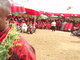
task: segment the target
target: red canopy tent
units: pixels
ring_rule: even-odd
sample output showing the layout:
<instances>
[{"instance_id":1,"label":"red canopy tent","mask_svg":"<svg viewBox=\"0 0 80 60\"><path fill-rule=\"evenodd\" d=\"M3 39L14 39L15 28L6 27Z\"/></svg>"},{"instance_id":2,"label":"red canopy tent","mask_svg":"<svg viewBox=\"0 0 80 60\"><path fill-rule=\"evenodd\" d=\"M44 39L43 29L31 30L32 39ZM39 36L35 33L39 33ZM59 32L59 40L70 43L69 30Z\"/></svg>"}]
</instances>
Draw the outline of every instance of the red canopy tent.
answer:
<instances>
[{"instance_id":1,"label":"red canopy tent","mask_svg":"<svg viewBox=\"0 0 80 60\"><path fill-rule=\"evenodd\" d=\"M63 14L64 17L68 17L73 16L80 17L80 14L73 14L63 13Z\"/></svg>"},{"instance_id":2,"label":"red canopy tent","mask_svg":"<svg viewBox=\"0 0 80 60\"><path fill-rule=\"evenodd\" d=\"M26 12L24 7L20 6L15 6L13 3L11 6L11 13L21 13L21 14Z\"/></svg>"},{"instance_id":3,"label":"red canopy tent","mask_svg":"<svg viewBox=\"0 0 80 60\"><path fill-rule=\"evenodd\" d=\"M45 12L43 11L38 11L42 14L45 14Z\"/></svg>"},{"instance_id":4,"label":"red canopy tent","mask_svg":"<svg viewBox=\"0 0 80 60\"><path fill-rule=\"evenodd\" d=\"M51 14L55 16L59 16L63 15L65 17L75 16L80 17L80 14L76 14L70 13L53 13Z\"/></svg>"},{"instance_id":5,"label":"red canopy tent","mask_svg":"<svg viewBox=\"0 0 80 60\"><path fill-rule=\"evenodd\" d=\"M80 17L80 14L75 14L75 16Z\"/></svg>"},{"instance_id":6,"label":"red canopy tent","mask_svg":"<svg viewBox=\"0 0 80 60\"><path fill-rule=\"evenodd\" d=\"M73 14L69 14L63 13L64 18L65 17L69 17L74 15Z\"/></svg>"},{"instance_id":7,"label":"red canopy tent","mask_svg":"<svg viewBox=\"0 0 80 60\"><path fill-rule=\"evenodd\" d=\"M55 16L60 16L62 14L60 13L51 13Z\"/></svg>"},{"instance_id":8,"label":"red canopy tent","mask_svg":"<svg viewBox=\"0 0 80 60\"><path fill-rule=\"evenodd\" d=\"M42 14L40 12L32 9L25 8L26 14L39 16Z\"/></svg>"},{"instance_id":9,"label":"red canopy tent","mask_svg":"<svg viewBox=\"0 0 80 60\"><path fill-rule=\"evenodd\" d=\"M36 17L36 16L40 16L42 14L40 12L32 9L26 8L25 7L26 14L33 15L35 15L34 21L34 25L35 27Z\"/></svg>"},{"instance_id":10,"label":"red canopy tent","mask_svg":"<svg viewBox=\"0 0 80 60\"><path fill-rule=\"evenodd\" d=\"M45 15L50 16L52 16L52 13L46 12L45 11Z\"/></svg>"}]
</instances>

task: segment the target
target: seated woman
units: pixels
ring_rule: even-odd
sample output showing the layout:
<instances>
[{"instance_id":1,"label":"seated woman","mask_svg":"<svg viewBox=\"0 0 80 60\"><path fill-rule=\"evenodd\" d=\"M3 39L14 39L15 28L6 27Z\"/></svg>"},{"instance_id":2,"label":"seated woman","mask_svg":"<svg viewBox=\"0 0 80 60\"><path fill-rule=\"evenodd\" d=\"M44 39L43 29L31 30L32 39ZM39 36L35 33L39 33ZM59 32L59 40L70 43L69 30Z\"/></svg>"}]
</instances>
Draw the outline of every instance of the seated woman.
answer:
<instances>
[{"instance_id":1,"label":"seated woman","mask_svg":"<svg viewBox=\"0 0 80 60\"><path fill-rule=\"evenodd\" d=\"M10 4L8 0L0 0L0 60L36 60L35 52L33 47L32 46L28 44L26 40L23 40L25 39L21 37L14 26L15 25L10 24L9 26L8 24L8 20L6 20L8 15L10 12Z\"/></svg>"}]
</instances>

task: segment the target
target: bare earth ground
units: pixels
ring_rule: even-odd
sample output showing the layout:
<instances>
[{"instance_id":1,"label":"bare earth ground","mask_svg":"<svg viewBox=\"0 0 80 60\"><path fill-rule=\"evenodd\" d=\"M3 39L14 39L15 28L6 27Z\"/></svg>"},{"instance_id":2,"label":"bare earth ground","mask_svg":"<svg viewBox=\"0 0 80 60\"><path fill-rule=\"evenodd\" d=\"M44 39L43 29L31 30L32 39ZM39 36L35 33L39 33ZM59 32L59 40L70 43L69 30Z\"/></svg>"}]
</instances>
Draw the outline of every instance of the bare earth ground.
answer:
<instances>
[{"instance_id":1,"label":"bare earth ground","mask_svg":"<svg viewBox=\"0 0 80 60\"><path fill-rule=\"evenodd\" d=\"M72 36L71 33L67 32L57 31L53 32L55 31L52 32L51 30L39 30L39 29L35 32L37 33L31 34L24 34L22 32L22 35L25 35L24 36L29 43L35 48L37 57L37 60L80 60L80 38L78 37Z\"/></svg>"}]
</instances>

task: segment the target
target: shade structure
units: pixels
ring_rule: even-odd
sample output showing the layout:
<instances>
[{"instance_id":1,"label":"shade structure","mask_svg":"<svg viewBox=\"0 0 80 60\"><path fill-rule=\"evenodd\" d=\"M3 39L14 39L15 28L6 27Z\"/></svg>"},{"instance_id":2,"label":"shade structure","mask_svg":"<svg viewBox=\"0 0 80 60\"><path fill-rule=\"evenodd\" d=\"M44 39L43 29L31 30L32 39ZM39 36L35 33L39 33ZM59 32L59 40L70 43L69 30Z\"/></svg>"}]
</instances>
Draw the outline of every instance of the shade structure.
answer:
<instances>
[{"instance_id":1,"label":"shade structure","mask_svg":"<svg viewBox=\"0 0 80 60\"><path fill-rule=\"evenodd\" d=\"M45 14L45 12L43 11L38 11L42 14Z\"/></svg>"},{"instance_id":2,"label":"shade structure","mask_svg":"<svg viewBox=\"0 0 80 60\"><path fill-rule=\"evenodd\" d=\"M50 16L52 16L52 13L46 12L45 11L45 15Z\"/></svg>"},{"instance_id":3,"label":"shade structure","mask_svg":"<svg viewBox=\"0 0 80 60\"><path fill-rule=\"evenodd\" d=\"M60 16L69 17L74 15L70 13L52 13L52 15L56 16Z\"/></svg>"},{"instance_id":4,"label":"shade structure","mask_svg":"<svg viewBox=\"0 0 80 60\"><path fill-rule=\"evenodd\" d=\"M80 14L73 14L63 13L63 14L64 17L68 17L73 16L80 17Z\"/></svg>"},{"instance_id":5,"label":"shade structure","mask_svg":"<svg viewBox=\"0 0 80 60\"><path fill-rule=\"evenodd\" d=\"M26 8L25 7L26 14L39 16L42 14L40 12L32 9Z\"/></svg>"},{"instance_id":6,"label":"shade structure","mask_svg":"<svg viewBox=\"0 0 80 60\"><path fill-rule=\"evenodd\" d=\"M17 6L13 4L11 6L11 12L12 14L19 13L21 14L26 12L24 7L21 6Z\"/></svg>"},{"instance_id":7,"label":"shade structure","mask_svg":"<svg viewBox=\"0 0 80 60\"><path fill-rule=\"evenodd\" d=\"M75 16L80 17L80 14L75 14Z\"/></svg>"},{"instance_id":8,"label":"shade structure","mask_svg":"<svg viewBox=\"0 0 80 60\"><path fill-rule=\"evenodd\" d=\"M64 17L69 17L74 15L72 14L70 14L66 13L68 14L64 13L63 14Z\"/></svg>"},{"instance_id":9,"label":"shade structure","mask_svg":"<svg viewBox=\"0 0 80 60\"><path fill-rule=\"evenodd\" d=\"M52 13L52 15L56 16L60 16L62 14L60 13Z\"/></svg>"}]
</instances>

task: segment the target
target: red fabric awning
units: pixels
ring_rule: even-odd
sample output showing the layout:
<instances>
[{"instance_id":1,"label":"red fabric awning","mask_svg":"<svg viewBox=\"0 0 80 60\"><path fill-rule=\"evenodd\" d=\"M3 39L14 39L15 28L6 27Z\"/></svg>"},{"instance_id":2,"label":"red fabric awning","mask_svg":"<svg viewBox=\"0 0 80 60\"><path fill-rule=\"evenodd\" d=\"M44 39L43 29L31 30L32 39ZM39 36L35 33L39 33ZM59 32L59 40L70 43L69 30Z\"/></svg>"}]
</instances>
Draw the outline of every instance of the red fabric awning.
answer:
<instances>
[{"instance_id":1,"label":"red fabric awning","mask_svg":"<svg viewBox=\"0 0 80 60\"><path fill-rule=\"evenodd\" d=\"M63 13L64 18L65 17L69 17L74 15L73 14L69 14Z\"/></svg>"},{"instance_id":2,"label":"red fabric awning","mask_svg":"<svg viewBox=\"0 0 80 60\"><path fill-rule=\"evenodd\" d=\"M25 12L25 8L21 6L16 6L12 4L11 7L11 13L24 13Z\"/></svg>"},{"instance_id":3,"label":"red fabric awning","mask_svg":"<svg viewBox=\"0 0 80 60\"><path fill-rule=\"evenodd\" d=\"M32 9L25 8L26 14L39 16L42 14L40 12Z\"/></svg>"},{"instance_id":4,"label":"red fabric awning","mask_svg":"<svg viewBox=\"0 0 80 60\"><path fill-rule=\"evenodd\" d=\"M53 13L54 16L60 16L62 14L60 13Z\"/></svg>"},{"instance_id":5,"label":"red fabric awning","mask_svg":"<svg viewBox=\"0 0 80 60\"><path fill-rule=\"evenodd\" d=\"M52 16L52 13L46 12L44 13L48 16Z\"/></svg>"},{"instance_id":6,"label":"red fabric awning","mask_svg":"<svg viewBox=\"0 0 80 60\"><path fill-rule=\"evenodd\" d=\"M40 11L41 14L45 14L45 12L44 11Z\"/></svg>"},{"instance_id":7,"label":"red fabric awning","mask_svg":"<svg viewBox=\"0 0 80 60\"><path fill-rule=\"evenodd\" d=\"M75 14L75 16L80 17L80 14Z\"/></svg>"}]
</instances>

